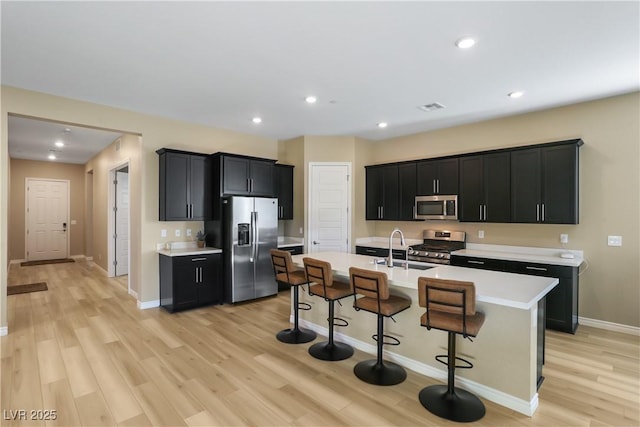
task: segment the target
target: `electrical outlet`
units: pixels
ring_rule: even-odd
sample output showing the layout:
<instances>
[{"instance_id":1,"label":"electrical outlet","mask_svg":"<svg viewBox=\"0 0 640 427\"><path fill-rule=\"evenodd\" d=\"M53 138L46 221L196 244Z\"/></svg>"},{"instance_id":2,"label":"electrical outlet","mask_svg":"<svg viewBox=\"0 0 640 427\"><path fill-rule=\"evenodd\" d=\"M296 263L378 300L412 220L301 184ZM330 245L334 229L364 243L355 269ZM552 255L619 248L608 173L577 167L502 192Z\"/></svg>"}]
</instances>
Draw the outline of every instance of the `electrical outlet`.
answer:
<instances>
[{"instance_id":1,"label":"electrical outlet","mask_svg":"<svg viewBox=\"0 0 640 427\"><path fill-rule=\"evenodd\" d=\"M608 246L622 246L622 236L614 236L610 235L609 237L608 235Z\"/></svg>"},{"instance_id":2,"label":"electrical outlet","mask_svg":"<svg viewBox=\"0 0 640 427\"><path fill-rule=\"evenodd\" d=\"M175 232L175 237L181 237L181 231L180 229L176 229Z\"/></svg>"},{"instance_id":3,"label":"electrical outlet","mask_svg":"<svg viewBox=\"0 0 640 427\"><path fill-rule=\"evenodd\" d=\"M162 237L166 238L167 236L167 231L166 229L162 229L161 232L161 237Z\"/></svg>"},{"instance_id":4,"label":"electrical outlet","mask_svg":"<svg viewBox=\"0 0 640 427\"><path fill-rule=\"evenodd\" d=\"M303 227L300 227L299 230L299 234L302 235L303 233Z\"/></svg>"},{"instance_id":5,"label":"electrical outlet","mask_svg":"<svg viewBox=\"0 0 640 427\"><path fill-rule=\"evenodd\" d=\"M560 242L563 244L567 244L568 242L568 234L560 234Z\"/></svg>"},{"instance_id":6,"label":"electrical outlet","mask_svg":"<svg viewBox=\"0 0 640 427\"><path fill-rule=\"evenodd\" d=\"M485 233L484 230L479 230L478 233L478 238L483 239L485 237Z\"/></svg>"},{"instance_id":7,"label":"electrical outlet","mask_svg":"<svg viewBox=\"0 0 640 427\"><path fill-rule=\"evenodd\" d=\"M190 229L186 229L186 235L187 237L191 237L192 235L192 230Z\"/></svg>"}]
</instances>

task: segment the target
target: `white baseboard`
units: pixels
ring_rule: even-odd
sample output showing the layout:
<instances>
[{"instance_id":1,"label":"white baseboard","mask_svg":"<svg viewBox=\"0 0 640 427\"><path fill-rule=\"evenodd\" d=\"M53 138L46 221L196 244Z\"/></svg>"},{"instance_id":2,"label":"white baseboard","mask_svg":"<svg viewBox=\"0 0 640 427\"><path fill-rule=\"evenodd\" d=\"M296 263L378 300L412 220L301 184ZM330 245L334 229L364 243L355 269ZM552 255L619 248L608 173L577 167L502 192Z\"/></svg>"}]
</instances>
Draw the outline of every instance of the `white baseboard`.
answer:
<instances>
[{"instance_id":1,"label":"white baseboard","mask_svg":"<svg viewBox=\"0 0 640 427\"><path fill-rule=\"evenodd\" d=\"M129 289L128 293L137 300L138 300L138 293L135 291L131 289Z\"/></svg>"},{"instance_id":2,"label":"white baseboard","mask_svg":"<svg viewBox=\"0 0 640 427\"><path fill-rule=\"evenodd\" d=\"M640 336L640 327L636 327L627 325L610 322L594 319L579 317L578 320L578 324L591 327L608 330L610 331L619 332L636 336Z\"/></svg>"},{"instance_id":3,"label":"white baseboard","mask_svg":"<svg viewBox=\"0 0 640 427\"><path fill-rule=\"evenodd\" d=\"M13 259L15 260L10 260L10 264L19 264L26 261L27 260L21 259Z\"/></svg>"},{"instance_id":4,"label":"white baseboard","mask_svg":"<svg viewBox=\"0 0 640 427\"><path fill-rule=\"evenodd\" d=\"M526 401L513 396L462 377L456 377L456 385L486 399L505 407L530 417L534 415L539 403L537 392L530 401ZM446 382L448 372L392 352L384 350L385 358L418 373L441 381ZM361 341L345 335L339 332L334 332L334 336L340 341L348 344L357 349L373 355L377 354L377 346L366 342ZM306 328L314 331L320 335L328 336L328 329L307 321L303 319L299 319L300 325Z\"/></svg>"},{"instance_id":5,"label":"white baseboard","mask_svg":"<svg viewBox=\"0 0 640 427\"><path fill-rule=\"evenodd\" d=\"M93 262L93 256L85 256L86 261L89 262Z\"/></svg>"},{"instance_id":6,"label":"white baseboard","mask_svg":"<svg viewBox=\"0 0 640 427\"><path fill-rule=\"evenodd\" d=\"M4 336L8 335L8 326L3 326L5 327L0 327L0 336Z\"/></svg>"},{"instance_id":7,"label":"white baseboard","mask_svg":"<svg viewBox=\"0 0 640 427\"><path fill-rule=\"evenodd\" d=\"M141 310L142 310L159 307L160 305L160 300L156 300L148 301L143 302L138 300L137 303L137 308Z\"/></svg>"}]
</instances>

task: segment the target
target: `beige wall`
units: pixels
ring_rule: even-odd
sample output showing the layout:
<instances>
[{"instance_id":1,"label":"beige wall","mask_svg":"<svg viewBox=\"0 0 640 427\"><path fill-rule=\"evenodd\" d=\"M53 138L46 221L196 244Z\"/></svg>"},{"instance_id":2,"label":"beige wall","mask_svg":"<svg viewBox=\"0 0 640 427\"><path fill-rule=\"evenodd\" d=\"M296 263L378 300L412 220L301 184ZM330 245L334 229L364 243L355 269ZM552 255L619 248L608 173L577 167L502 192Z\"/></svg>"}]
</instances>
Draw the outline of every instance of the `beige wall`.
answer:
<instances>
[{"instance_id":1,"label":"beige wall","mask_svg":"<svg viewBox=\"0 0 640 427\"><path fill-rule=\"evenodd\" d=\"M640 155L640 98L638 93L626 95L527 114L377 142L371 145L374 163L381 163L498 148L548 142L582 137L585 144L580 149L580 225L502 224L461 223L453 222L392 222L374 221L376 236L388 236L394 226L400 226L406 237L420 238L423 228L433 227L467 231L468 242L555 248L560 248L559 233L569 234L568 248L584 251L588 263L580 277L579 315L583 317L634 326L640 326L640 275L639 229L640 181L639 171ZM607 235L622 235L623 247L607 247ZM479 229L486 231L484 240L477 237Z\"/></svg>"},{"instance_id":2,"label":"beige wall","mask_svg":"<svg viewBox=\"0 0 640 427\"><path fill-rule=\"evenodd\" d=\"M304 137L300 137L289 140L280 141L278 149L278 162L295 166L293 174L294 207L292 220L283 220L279 222L279 235L291 237L304 237L304 215L305 208L304 204L305 184ZM300 228L303 228L303 234L300 233Z\"/></svg>"},{"instance_id":3,"label":"beige wall","mask_svg":"<svg viewBox=\"0 0 640 427\"><path fill-rule=\"evenodd\" d=\"M112 182L110 176L111 170L125 163L129 164L130 234L130 278L131 288L137 295L140 290L140 273L139 269L141 248L140 243L141 206L142 196L140 184L141 180L141 154L140 139L139 135L125 134L94 157L83 167L84 178L91 187L86 192L86 200L87 210L91 212L91 218L87 221L91 238L89 251L92 255L94 262L107 272L108 269L109 230L108 226L109 204L109 188Z\"/></svg>"},{"instance_id":4,"label":"beige wall","mask_svg":"<svg viewBox=\"0 0 640 427\"><path fill-rule=\"evenodd\" d=\"M17 159L10 159L11 174L10 178L11 182L8 219L11 226L8 230L8 260L21 260L26 259L25 244L26 227L25 222L25 186L26 178L39 178L69 181L69 220L75 220L77 224L69 224L68 228L69 246L69 255L84 255L85 223L84 200L84 169L82 165Z\"/></svg>"}]
</instances>

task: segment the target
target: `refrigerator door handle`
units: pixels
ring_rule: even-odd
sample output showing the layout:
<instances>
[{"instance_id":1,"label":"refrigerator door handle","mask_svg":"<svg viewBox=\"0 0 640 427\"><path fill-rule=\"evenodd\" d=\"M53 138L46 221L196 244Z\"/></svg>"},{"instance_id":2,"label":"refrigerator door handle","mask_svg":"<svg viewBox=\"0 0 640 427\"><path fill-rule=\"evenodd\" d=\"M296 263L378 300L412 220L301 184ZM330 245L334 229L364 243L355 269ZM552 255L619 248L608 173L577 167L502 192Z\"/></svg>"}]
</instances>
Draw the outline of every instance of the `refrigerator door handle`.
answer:
<instances>
[{"instance_id":1,"label":"refrigerator door handle","mask_svg":"<svg viewBox=\"0 0 640 427\"><path fill-rule=\"evenodd\" d=\"M255 218L255 212L251 212L250 215L250 235L249 239L251 247L250 252L250 256L249 260L252 264L254 262L255 252L255 233L256 229Z\"/></svg>"},{"instance_id":2,"label":"refrigerator door handle","mask_svg":"<svg viewBox=\"0 0 640 427\"><path fill-rule=\"evenodd\" d=\"M255 261L257 262L259 258L259 228L260 228L258 224L258 212L254 212L254 217L255 233L254 246L255 250L254 253Z\"/></svg>"}]
</instances>

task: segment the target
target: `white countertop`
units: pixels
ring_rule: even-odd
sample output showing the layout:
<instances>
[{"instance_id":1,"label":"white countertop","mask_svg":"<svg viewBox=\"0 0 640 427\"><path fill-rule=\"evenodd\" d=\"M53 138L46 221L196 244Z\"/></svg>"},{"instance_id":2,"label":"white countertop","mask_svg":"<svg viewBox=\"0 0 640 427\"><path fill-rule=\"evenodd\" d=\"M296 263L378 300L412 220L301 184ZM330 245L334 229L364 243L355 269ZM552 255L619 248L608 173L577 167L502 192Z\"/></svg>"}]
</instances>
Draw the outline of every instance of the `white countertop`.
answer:
<instances>
[{"instance_id":1,"label":"white countertop","mask_svg":"<svg viewBox=\"0 0 640 427\"><path fill-rule=\"evenodd\" d=\"M355 242L356 246L363 246L379 248L388 249L389 245L389 238L379 237L368 237L364 238L357 238ZM406 246L401 246L399 236L395 234L393 241L392 249L399 250L406 250L408 246L424 243L422 239L405 239Z\"/></svg>"},{"instance_id":2,"label":"white countertop","mask_svg":"<svg viewBox=\"0 0 640 427\"><path fill-rule=\"evenodd\" d=\"M472 257L507 260L523 262L530 262L553 265L576 267L580 267L584 260L584 255L582 250L573 250L546 248L494 245L468 243L465 249L452 252L453 255ZM563 253L571 253L574 258L563 258L559 255Z\"/></svg>"},{"instance_id":3,"label":"white countertop","mask_svg":"<svg viewBox=\"0 0 640 427\"><path fill-rule=\"evenodd\" d=\"M157 244L157 252L162 255L173 257L178 256L203 255L210 254L222 253L222 249L210 247L198 248L196 242L167 242L169 243Z\"/></svg>"},{"instance_id":4,"label":"white countertop","mask_svg":"<svg viewBox=\"0 0 640 427\"><path fill-rule=\"evenodd\" d=\"M280 237L279 235L277 244L279 249L280 248L295 246L304 246L304 238L281 236Z\"/></svg>"},{"instance_id":5,"label":"white countertop","mask_svg":"<svg viewBox=\"0 0 640 427\"><path fill-rule=\"evenodd\" d=\"M375 264L370 256L359 255L337 252L321 252L310 254L296 255L292 257L294 264L303 267L303 257L311 257L323 260L331 263L334 274L348 278L349 267L353 266L378 271L386 271L390 285L394 286L417 289L418 277L428 277L475 282L477 301L522 309L530 309L558 284L558 279L467 268L444 265L432 264L434 268L423 270L412 269L406 270L402 267L389 268L382 264Z\"/></svg>"}]
</instances>

